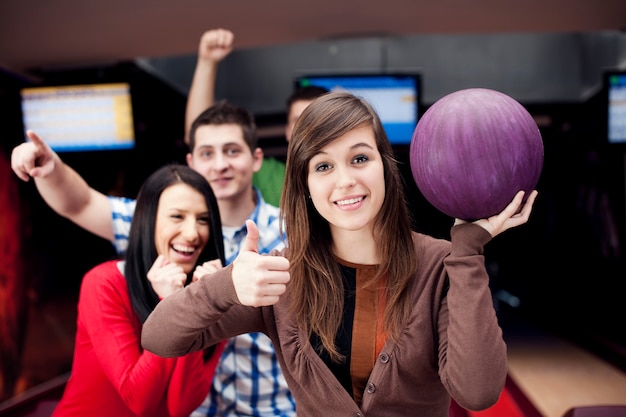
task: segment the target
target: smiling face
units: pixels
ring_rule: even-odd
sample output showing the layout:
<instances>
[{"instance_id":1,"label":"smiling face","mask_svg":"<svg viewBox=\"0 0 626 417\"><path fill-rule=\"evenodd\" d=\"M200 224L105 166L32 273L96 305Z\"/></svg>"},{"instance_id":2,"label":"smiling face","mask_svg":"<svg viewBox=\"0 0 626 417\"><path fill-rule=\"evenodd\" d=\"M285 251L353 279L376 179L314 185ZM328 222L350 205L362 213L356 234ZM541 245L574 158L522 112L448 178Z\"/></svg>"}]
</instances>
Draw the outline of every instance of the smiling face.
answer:
<instances>
[{"instance_id":1,"label":"smiling face","mask_svg":"<svg viewBox=\"0 0 626 417\"><path fill-rule=\"evenodd\" d=\"M263 157L262 151L258 148L252 152L244 139L241 127L235 124L221 124L217 125L205 125L198 128L195 134L195 146L192 154L188 154L187 161L189 166L204 176L210 184L218 200L249 200L253 174L260 169Z\"/></svg>"},{"instance_id":2,"label":"smiling face","mask_svg":"<svg viewBox=\"0 0 626 417\"><path fill-rule=\"evenodd\" d=\"M203 195L188 185L181 182L165 189L160 196L157 210L155 228L155 244L158 255L163 255L170 261L182 267L185 273L190 273L194 268L201 253L209 238L209 211Z\"/></svg>"},{"instance_id":3,"label":"smiling face","mask_svg":"<svg viewBox=\"0 0 626 417\"><path fill-rule=\"evenodd\" d=\"M307 181L312 202L318 212L329 223L332 234L341 231L371 231L373 223L382 206L385 196L384 168L381 156L378 151L374 134L371 126L362 126L346 133L324 147L309 161Z\"/></svg>"}]
</instances>

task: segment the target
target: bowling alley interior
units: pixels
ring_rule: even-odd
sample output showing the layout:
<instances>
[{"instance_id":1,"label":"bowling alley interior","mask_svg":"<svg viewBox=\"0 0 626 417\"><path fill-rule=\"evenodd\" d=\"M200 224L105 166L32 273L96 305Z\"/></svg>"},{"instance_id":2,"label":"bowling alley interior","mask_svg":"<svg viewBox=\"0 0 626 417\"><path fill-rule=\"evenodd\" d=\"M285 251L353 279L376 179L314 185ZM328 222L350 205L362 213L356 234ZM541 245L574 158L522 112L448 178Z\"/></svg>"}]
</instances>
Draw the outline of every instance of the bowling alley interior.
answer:
<instances>
[{"instance_id":1,"label":"bowling alley interior","mask_svg":"<svg viewBox=\"0 0 626 417\"><path fill-rule=\"evenodd\" d=\"M264 155L286 160L287 144L284 138L286 96L300 83L326 77L333 82L344 79L408 77L413 82L410 131L391 141L401 170L415 230L448 240L453 219L436 208L424 197L412 176L410 153L411 133L429 107L448 94L466 88L481 87L501 91L518 101L532 116L542 137L543 165L536 188L539 193L528 224L497 236L486 246L484 255L494 305L507 347L509 371L504 391L495 406L481 411L468 411L452 402L449 417L626 417L626 173L626 24L618 30L495 33L371 34L238 47L220 64L215 91L215 99L225 99L253 111ZM153 170L169 162L185 163L184 122L186 101L195 63L198 32L184 54L59 65L37 65L35 59L17 71L0 63L0 112L4 126L0 141L0 384L0 415L10 417L48 417L62 394L71 370L76 324L76 306L82 276L96 264L117 256L110 242L90 234L49 209L32 181L22 181L11 170L11 151L23 141L28 120L24 104L28 95L84 86L124 86L129 102L130 143L120 148L61 149L57 153L93 187L106 194L135 197L141 183ZM380 114L394 113L383 106Z\"/></svg>"}]
</instances>

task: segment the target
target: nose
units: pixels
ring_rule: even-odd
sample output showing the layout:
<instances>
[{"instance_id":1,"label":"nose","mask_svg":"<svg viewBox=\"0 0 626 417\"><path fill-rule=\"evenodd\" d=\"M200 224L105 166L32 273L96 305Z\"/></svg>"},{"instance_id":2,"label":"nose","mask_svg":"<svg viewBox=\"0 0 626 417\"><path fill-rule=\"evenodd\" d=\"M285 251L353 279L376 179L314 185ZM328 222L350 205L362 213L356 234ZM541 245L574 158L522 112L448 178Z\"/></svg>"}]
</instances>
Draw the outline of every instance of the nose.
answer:
<instances>
[{"instance_id":1,"label":"nose","mask_svg":"<svg viewBox=\"0 0 626 417\"><path fill-rule=\"evenodd\" d=\"M340 166L336 168L336 188L350 188L352 187L357 183L349 167Z\"/></svg>"},{"instance_id":2,"label":"nose","mask_svg":"<svg viewBox=\"0 0 626 417\"><path fill-rule=\"evenodd\" d=\"M199 235L196 220L191 218L188 218L182 223L181 228L181 234L186 241L190 242L195 242Z\"/></svg>"},{"instance_id":3,"label":"nose","mask_svg":"<svg viewBox=\"0 0 626 417\"><path fill-rule=\"evenodd\" d=\"M218 151L213 159L213 168L218 171L222 171L226 169L228 166L228 159L221 153L219 152Z\"/></svg>"}]
</instances>

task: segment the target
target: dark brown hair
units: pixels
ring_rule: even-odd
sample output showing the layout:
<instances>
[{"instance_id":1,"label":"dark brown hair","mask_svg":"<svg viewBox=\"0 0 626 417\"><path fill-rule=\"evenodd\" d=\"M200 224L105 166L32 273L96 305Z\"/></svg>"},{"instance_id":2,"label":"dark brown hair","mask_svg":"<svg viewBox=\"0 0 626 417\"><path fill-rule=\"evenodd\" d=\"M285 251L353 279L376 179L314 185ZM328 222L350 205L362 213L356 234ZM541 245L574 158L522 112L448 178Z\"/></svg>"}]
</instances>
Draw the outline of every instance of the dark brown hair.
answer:
<instances>
[{"instance_id":1,"label":"dark brown hair","mask_svg":"<svg viewBox=\"0 0 626 417\"><path fill-rule=\"evenodd\" d=\"M306 86L302 87L296 88L288 98L286 102L287 106L287 111L289 112L294 102L304 100L308 101L313 100L329 92L330 91L325 88L317 86Z\"/></svg>"},{"instance_id":2,"label":"dark brown hair","mask_svg":"<svg viewBox=\"0 0 626 417\"><path fill-rule=\"evenodd\" d=\"M255 120L253 114L247 110L236 106L223 99L205 110L199 115L194 120L191 126L189 136L189 147L191 152L194 152L195 142L195 135L198 128L202 126L211 125L235 124L241 128L244 140L253 153L258 146L258 140Z\"/></svg>"},{"instance_id":3,"label":"dark brown hair","mask_svg":"<svg viewBox=\"0 0 626 417\"><path fill-rule=\"evenodd\" d=\"M349 132L364 125L372 128L383 163L385 187L385 198L374 224L374 238L378 244L381 262L378 275L368 285L382 286L382 276L386 276L386 292L387 306L384 313L384 325L390 337L397 339L403 326L408 318L410 308L406 292L407 285L416 267L416 262L411 233L411 223L401 175L390 144L377 114L367 102L349 93L338 92L323 95L306 108L296 124L288 150L284 188L280 205L281 215L288 241L291 279L290 288L292 299L291 307L298 322L310 336L312 332L319 335L324 347L335 361L341 360L341 356L334 345L335 337L343 316L344 289L340 272L332 252L332 240L328 223L316 210L308 197L309 193L307 180L310 160L326 145Z\"/></svg>"}]
</instances>

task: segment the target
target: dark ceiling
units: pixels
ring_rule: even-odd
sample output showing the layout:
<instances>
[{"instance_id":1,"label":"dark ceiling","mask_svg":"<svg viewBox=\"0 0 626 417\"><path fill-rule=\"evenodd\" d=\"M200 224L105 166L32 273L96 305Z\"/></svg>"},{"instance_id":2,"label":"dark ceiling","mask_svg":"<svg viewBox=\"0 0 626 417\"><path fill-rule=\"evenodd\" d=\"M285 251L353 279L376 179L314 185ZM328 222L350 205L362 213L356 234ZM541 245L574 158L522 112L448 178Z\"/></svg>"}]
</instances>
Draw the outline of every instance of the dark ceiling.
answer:
<instances>
[{"instance_id":1,"label":"dark ceiling","mask_svg":"<svg viewBox=\"0 0 626 417\"><path fill-rule=\"evenodd\" d=\"M96 1L72 0L1 0L0 5L0 68L16 74L27 75L30 69L90 65L144 57L150 58L194 54L199 37L204 30L219 27L231 29L235 33L237 48L250 48L340 37L368 36L373 34L404 35L437 34L539 32L582 32L626 29L626 0L416 0L356 1L318 0L310 2L277 0L255 2L240 0L217 1L197 0L118 0Z\"/></svg>"}]
</instances>

